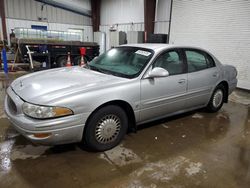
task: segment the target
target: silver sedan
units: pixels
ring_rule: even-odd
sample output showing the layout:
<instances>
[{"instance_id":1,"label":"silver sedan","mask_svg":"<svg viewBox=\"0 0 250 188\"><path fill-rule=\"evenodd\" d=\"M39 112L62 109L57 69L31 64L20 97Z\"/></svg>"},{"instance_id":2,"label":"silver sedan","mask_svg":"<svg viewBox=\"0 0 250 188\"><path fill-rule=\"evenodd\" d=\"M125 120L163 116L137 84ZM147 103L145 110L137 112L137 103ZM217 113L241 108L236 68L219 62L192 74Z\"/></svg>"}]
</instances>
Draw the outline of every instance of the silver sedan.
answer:
<instances>
[{"instance_id":1,"label":"silver sedan","mask_svg":"<svg viewBox=\"0 0 250 188\"><path fill-rule=\"evenodd\" d=\"M99 151L107 150L119 144L126 133L129 129L135 129L140 124L192 110L205 107L210 112L217 112L227 100L229 95L237 85L237 71L233 66L223 65L210 53L200 48L162 44L137 44L121 46L110 50L92 61L85 68L77 67L61 68L38 72L23 76L15 80L7 90L7 95L5 99L5 111L14 128L28 139L35 143L52 145L76 142L82 142L92 149Z\"/></svg>"}]
</instances>

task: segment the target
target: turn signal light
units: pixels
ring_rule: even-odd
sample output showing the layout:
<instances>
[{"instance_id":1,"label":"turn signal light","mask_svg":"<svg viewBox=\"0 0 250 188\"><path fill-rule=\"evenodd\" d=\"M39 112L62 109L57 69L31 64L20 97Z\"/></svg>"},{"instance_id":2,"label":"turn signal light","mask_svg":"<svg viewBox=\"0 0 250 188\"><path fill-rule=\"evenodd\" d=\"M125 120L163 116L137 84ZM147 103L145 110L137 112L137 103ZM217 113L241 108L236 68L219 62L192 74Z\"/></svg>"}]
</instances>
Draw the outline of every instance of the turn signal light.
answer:
<instances>
[{"instance_id":1,"label":"turn signal light","mask_svg":"<svg viewBox=\"0 0 250 188\"><path fill-rule=\"evenodd\" d=\"M36 133L32 135L35 137L38 138L46 138L52 135L51 133Z\"/></svg>"}]
</instances>

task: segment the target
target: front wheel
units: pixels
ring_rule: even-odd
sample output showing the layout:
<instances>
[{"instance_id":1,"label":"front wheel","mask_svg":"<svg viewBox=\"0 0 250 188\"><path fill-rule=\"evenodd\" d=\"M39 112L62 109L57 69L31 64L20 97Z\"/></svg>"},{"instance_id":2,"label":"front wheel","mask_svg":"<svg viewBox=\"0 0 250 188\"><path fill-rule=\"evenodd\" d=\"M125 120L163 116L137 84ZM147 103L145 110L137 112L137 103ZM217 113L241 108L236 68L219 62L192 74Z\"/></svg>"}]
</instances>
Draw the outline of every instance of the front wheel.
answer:
<instances>
[{"instance_id":1,"label":"front wheel","mask_svg":"<svg viewBox=\"0 0 250 188\"><path fill-rule=\"evenodd\" d=\"M216 112L221 109L222 106L224 101L225 95L225 89L223 85L218 85L215 89L207 106L207 110L210 112Z\"/></svg>"},{"instance_id":2,"label":"front wheel","mask_svg":"<svg viewBox=\"0 0 250 188\"><path fill-rule=\"evenodd\" d=\"M123 138L127 131L128 125L128 121L127 116L124 110L118 106L113 105L109 105L102 108L95 112L90 118L86 126L85 131L83 136L84 138L83 140L88 147L93 150L98 151L104 151L112 148L119 144L120 142Z\"/></svg>"}]
</instances>

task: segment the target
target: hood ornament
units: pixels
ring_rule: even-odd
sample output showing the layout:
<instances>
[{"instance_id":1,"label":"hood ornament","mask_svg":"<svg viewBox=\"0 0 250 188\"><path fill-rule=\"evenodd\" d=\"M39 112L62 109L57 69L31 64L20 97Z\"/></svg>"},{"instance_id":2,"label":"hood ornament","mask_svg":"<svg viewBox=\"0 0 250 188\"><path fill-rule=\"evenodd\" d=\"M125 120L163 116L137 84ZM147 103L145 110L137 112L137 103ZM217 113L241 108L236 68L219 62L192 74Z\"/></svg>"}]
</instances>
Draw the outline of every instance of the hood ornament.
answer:
<instances>
[{"instance_id":1,"label":"hood ornament","mask_svg":"<svg viewBox=\"0 0 250 188\"><path fill-rule=\"evenodd\" d=\"M20 81L20 87L23 87L23 83L24 82Z\"/></svg>"}]
</instances>

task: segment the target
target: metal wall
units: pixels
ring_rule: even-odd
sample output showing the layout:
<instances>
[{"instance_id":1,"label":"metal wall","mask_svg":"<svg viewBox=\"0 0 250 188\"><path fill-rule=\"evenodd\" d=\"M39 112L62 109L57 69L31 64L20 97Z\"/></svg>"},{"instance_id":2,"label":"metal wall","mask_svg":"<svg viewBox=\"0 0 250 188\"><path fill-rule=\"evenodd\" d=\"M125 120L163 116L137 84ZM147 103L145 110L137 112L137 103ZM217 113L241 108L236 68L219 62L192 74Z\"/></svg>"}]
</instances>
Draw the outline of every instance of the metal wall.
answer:
<instances>
[{"instance_id":1,"label":"metal wall","mask_svg":"<svg viewBox=\"0 0 250 188\"><path fill-rule=\"evenodd\" d=\"M156 1L156 5L155 22L154 33L163 34L168 34L169 26L170 14L171 0L158 0Z\"/></svg>"},{"instance_id":2,"label":"metal wall","mask_svg":"<svg viewBox=\"0 0 250 188\"><path fill-rule=\"evenodd\" d=\"M101 8L100 21L101 25L108 25L120 23L128 23L133 22L135 23L144 21L144 0L102 0L101 4Z\"/></svg>"},{"instance_id":3,"label":"metal wall","mask_svg":"<svg viewBox=\"0 0 250 188\"><path fill-rule=\"evenodd\" d=\"M93 36L92 23L91 18L67 11L63 9L58 8L48 5L44 5L42 10L43 4L34 0L5 0L5 7L6 21L8 36L12 29L16 27L20 27L31 28L31 25L43 25L47 26L49 30L67 31L67 29L84 29L84 41L93 41ZM86 5L86 9L90 9L90 4L89 0L84 0ZM42 19L41 21L38 19Z\"/></svg>"},{"instance_id":4,"label":"metal wall","mask_svg":"<svg viewBox=\"0 0 250 188\"><path fill-rule=\"evenodd\" d=\"M28 20L38 21L40 17L42 19L41 21L57 23L75 24L80 25L91 25L91 18L87 17L58 8L48 5L44 5L42 10L42 7L43 4L34 0L5 0L5 13L7 18L21 19Z\"/></svg>"},{"instance_id":5,"label":"metal wall","mask_svg":"<svg viewBox=\"0 0 250 188\"><path fill-rule=\"evenodd\" d=\"M101 3L100 24L100 31L105 32L106 34L106 49L110 48L109 40L110 36L110 32L109 30L112 25L119 31L144 31L144 0L102 0Z\"/></svg>"},{"instance_id":6,"label":"metal wall","mask_svg":"<svg viewBox=\"0 0 250 188\"><path fill-rule=\"evenodd\" d=\"M170 37L170 43L179 44L200 46L212 52L222 63L229 64L236 66L238 71L238 87L243 88L250 89L250 1L220 1L208 0L204 1L194 0L193 1L187 0L177 1L173 0L172 19Z\"/></svg>"}]
</instances>

